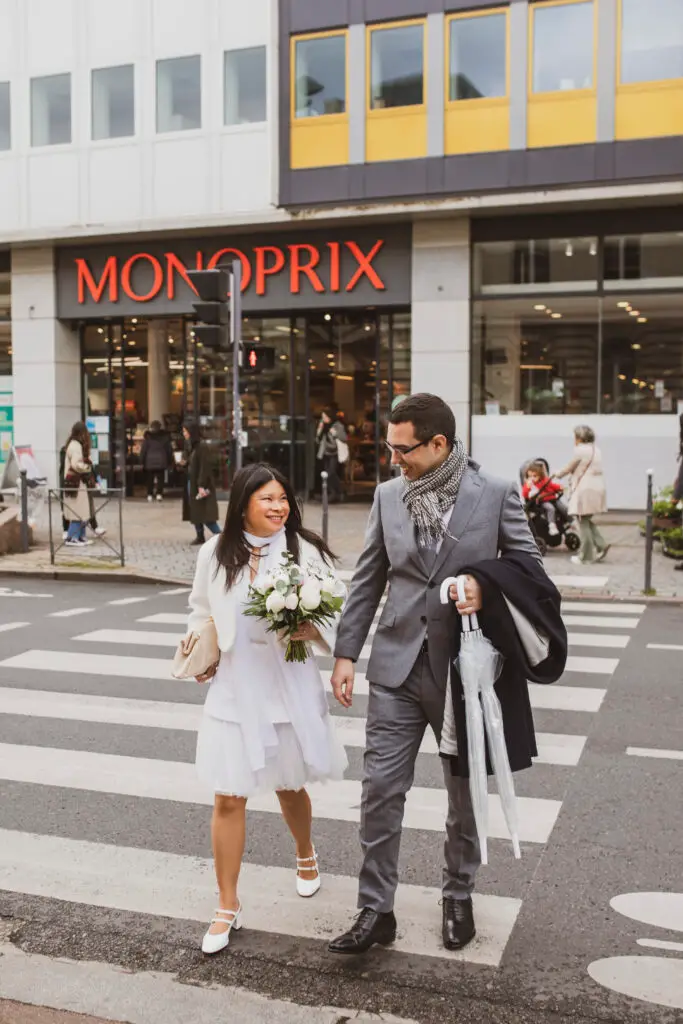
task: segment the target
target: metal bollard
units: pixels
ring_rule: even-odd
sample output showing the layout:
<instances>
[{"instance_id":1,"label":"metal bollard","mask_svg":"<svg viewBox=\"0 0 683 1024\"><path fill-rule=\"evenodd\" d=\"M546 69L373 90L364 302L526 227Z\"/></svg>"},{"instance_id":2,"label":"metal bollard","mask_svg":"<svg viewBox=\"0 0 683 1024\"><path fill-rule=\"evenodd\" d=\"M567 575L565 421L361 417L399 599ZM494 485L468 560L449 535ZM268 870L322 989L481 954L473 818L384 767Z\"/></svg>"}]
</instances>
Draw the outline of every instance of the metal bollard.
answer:
<instances>
[{"instance_id":1,"label":"metal bollard","mask_svg":"<svg viewBox=\"0 0 683 1024\"><path fill-rule=\"evenodd\" d=\"M653 535L653 470L649 469L647 475L646 533L645 542L645 569L644 592L646 594L652 593L652 573Z\"/></svg>"},{"instance_id":2,"label":"metal bollard","mask_svg":"<svg viewBox=\"0 0 683 1024\"><path fill-rule=\"evenodd\" d=\"M28 494L27 471L21 469L20 474L21 532L21 544L23 553L28 553L29 549L28 499Z\"/></svg>"},{"instance_id":3,"label":"metal bollard","mask_svg":"<svg viewBox=\"0 0 683 1024\"><path fill-rule=\"evenodd\" d=\"M329 536L329 504L328 481L328 472L324 471L321 473L322 489L322 536L327 545Z\"/></svg>"}]
</instances>

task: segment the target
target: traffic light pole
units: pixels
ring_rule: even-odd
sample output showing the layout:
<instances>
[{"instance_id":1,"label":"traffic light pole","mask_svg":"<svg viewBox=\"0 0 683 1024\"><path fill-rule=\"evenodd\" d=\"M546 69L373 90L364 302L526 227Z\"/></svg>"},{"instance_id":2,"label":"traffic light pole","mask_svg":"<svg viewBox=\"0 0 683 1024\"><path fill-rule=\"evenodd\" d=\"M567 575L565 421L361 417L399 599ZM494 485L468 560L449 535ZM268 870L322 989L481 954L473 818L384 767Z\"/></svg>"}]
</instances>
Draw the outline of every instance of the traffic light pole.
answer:
<instances>
[{"instance_id":1,"label":"traffic light pole","mask_svg":"<svg viewBox=\"0 0 683 1024\"><path fill-rule=\"evenodd\" d=\"M242 265L239 259L232 262L231 273L230 334L233 356L233 432L235 444L235 472L239 471L242 467L243 458L242 439L242 420L239 385L241 362L241 337L242 315L241 290L242 278Z\"/></svg>"}]
</instances>

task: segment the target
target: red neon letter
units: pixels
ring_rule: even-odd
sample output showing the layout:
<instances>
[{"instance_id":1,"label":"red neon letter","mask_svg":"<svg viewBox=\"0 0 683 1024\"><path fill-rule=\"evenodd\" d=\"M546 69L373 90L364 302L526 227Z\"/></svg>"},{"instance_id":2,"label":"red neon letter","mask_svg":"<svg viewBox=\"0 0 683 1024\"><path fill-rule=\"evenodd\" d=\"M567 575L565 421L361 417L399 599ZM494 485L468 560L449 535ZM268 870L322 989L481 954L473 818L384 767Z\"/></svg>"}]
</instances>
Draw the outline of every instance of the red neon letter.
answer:
<instances>
[{"instance_id":1,"label":"red neon letter","mask_svg":"<svg viewBox=\"0 0 683 1024\"><path fill-rule=\"evenodd\" d=\"M271 246L265 246L261 247L255 247L254 251L256 255L256 294L261 296L265 294L266 288L266 277L272 275L280 273L285 265L285 257L283 252L279 247ZM270 267L266 267L266 253L270 253L274 254L275 258L274 264Z\"/></svg>"},{"instance_id":2,"label":"red neon letter","mask_svg":"<svg viewBox=\"0 0 683 1024\"><path fill-rule=\"evenodd\" d=\"M163 285L163 271L159 260L147 253L137 253L128 259L121 269L121 285L123 290L132 300L146 303L158 295ZM132 290L131 276L134 265L141 259L147 260L153 268L154 274L154 280L151 288L147 294L138 294Z\"/></svg>"},{"instance_id":3,"label":"red neon letter","mask_svg":"<svg viewBox=\"0 0 683 1024\"><path fill-rule=\"evenodd\" d=\"M381 278L371 265L373 260L384 245L384 240L378 240L371 250L366 256L355 242L346 242L345 244L357 260L359 265L354 275L347 285L345 290L352 291L363 277L365 275L376 290L385 290L385 286Z\"/></svg>"},{"instance_id":4,"label":"red neon letter","mask_svg":"<svg viewBox=\"0 0 683 1024\"><path fill-rule=\"evenodd\" d=\"M196 290L189 279L187 267L183 264L177 255L170 252L164 253L166 260L167 290L168 299L175 299L175 273L179 274L188 286L196 293ZM201 269L201 253L197 253L197 260L198 264L197 269Z\"/></svg>"},{"instance_id":5,"label":"red neon letter","mask_svg":"<svg viewBox=\"0 0 683 1024\"><path fill-rule=\"evenodd\" d=\"M96 283L86 260L78 257L75 261L77 267L78 299L79 304L84 304L86 300L85 290L86 286L95 303L100 301L108 284L108 298L110 302L118 302L117 257L111 256L106 261L100 280Z\"/></svg>"},{"instance_id":6,"label":"red neon letter","mask_svg":"<svg viewBox=\"0 0 683 1024\"><path fill-rule=\"evenodd\" d=\"M225 254L231 254L240 260L242 265L242 278L241 291L244 292L250 284L252 272L250 262L244 253L237 249L228 247L217 251L211 258L207 265L207 269L216 269L220 261Z\"/></svg>"},{"instance_id":7,"label":"red neon letter","mask_svg":"<svg viewBox=\"0 0 683 1024\"><path fill-rule=\"evenodd\" d=\"M296 295L300 292L301 284L301 273L305 274L316 292L323 293L326 289L314 268L320 263L320 255L317 248L309 244L297 244L288 246L291 260L290 272L291 292ZM310 258L307 264L300 264L300 251L308 252Z\"/></svg>"},{"instance_id":8,"label":"red neon letter","mask_svg":"<svg viewBox=\"0 0 683 1024\"><path fill-rule=\"evenodd\" d=\"M327 244L330 250L330 290L333 292L340 292L340 242L332 242Z\"/></svg>"}]
</instances>

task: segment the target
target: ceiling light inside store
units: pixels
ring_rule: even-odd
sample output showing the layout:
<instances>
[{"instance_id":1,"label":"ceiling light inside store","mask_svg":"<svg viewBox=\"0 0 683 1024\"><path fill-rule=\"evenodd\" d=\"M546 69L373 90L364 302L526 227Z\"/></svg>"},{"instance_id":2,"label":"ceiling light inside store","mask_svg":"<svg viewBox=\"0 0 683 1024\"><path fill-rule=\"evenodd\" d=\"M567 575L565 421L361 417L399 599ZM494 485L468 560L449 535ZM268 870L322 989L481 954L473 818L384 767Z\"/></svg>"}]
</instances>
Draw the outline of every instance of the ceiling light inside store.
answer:
<instances>
[{"instance_id":1,"label":"ceiling light inside store","mask_svg":"<svg viewBox=\"0 0 683 1024\"><path fill-rule=\"evenodd\" d=\"M366 332L370 332L372 329L371 325L367 324L366 324L364 329L365 329Z\"/></svg>"},{"instance_id":2,"label":"ceiling light inside store","mask_svg":"<svg viewBox=\"0 0 683 1024\"><path fill-rule=\"evenodd\" d=\"M98 327L98 333L100 334L104 334L104 329L100 327L99 329Z\"/></svg>"},{"instance_id":3,"label":"ceiling light inside store","mask_svg":"<svg viewBox=\"0 0 683 1024\"><path fill-rule=\"evenodd\" d=\"M617 376L620 381L626 381L626 375L621 374Z\"/></svg>"},{"instance_id":4,"label":"ceiling light inside store","mask_svg":"<svg viewBox=\"0 0 683 1024\"><path fill-rule=\"evenodd\" d=\"M565 249L565 253L567 257L572 257L574 253L572 241L567 241L566 247Z\"/></svg>"},{"instance_id":5,"label":"ceiling light inside store","mask_svg":"<svg viewBox=\"0 0 683 1024\"><path fill-rule=\"evenodd\" d=\"M280 360L282 361L286 361L287 360L287 356L285 354L281 354L280 356Z\"/></svg>"},{"instance_id":6,"label":"ceiling light inside store","mask_svg":"<svg viewBox=\"0 0 683 1024\"><path fill-rule=\"evenodd\" d=\"M629 315L635 317L639 317L640 315L640 311L631 309L629 312Z\"/></svg>"},{"instance_id":7,"label":"ceiling light inside store","mask_svg":"<svg viewBox=\"0 0 683 1024\"><path fill-rule=\"evenodd\" d=\"M547 307L543 304L537 304L535 305L534 306L534 310L539 311L545 311Z\"/></svg>"},{"instance_id":8,"label":"ceiling light inside store","mask_svg":"<svg viewBox=\"0 0 683 1024\"><path fill-rule=\"evenodd\" d=\"M648 322L648 318L643 316L641 316L637 318L637 322L640 323L644 323Z\"/></svg>"},{"instance_id":9,"label":"ceiling light inside store","mask_svg":"<svg viewBox=\"0 0 683 1024\"><path fill-rule=\"evenodd\" d=\"M554 312L550 315L553 319L557 319L562 318L562 314L558 312Z\"/></svg>"},{"instance_id":10,"label":"ceiling light inside store","mask_svg":"<svg viewBox=\"0 0 683 1024\"><path fill-rule=\"evenodd\" d=\"M597 242L593 241L592 241L589 248L589 252L591 256L596 256L597 254Z\"/></svg>"},{"instance_id":11,"label":"ceiling light inside store","mask_svg":"<svg viewBox=\"0 0 683 1024\"><path fill-rule=\"evenodd\" d=\"M621 301L617 303L617 307L620 308L626 309L630 308L630 304L626 301Z\"/></svg>"},{"instance_id":12,"label":"ceiling light inside store","mask_svg":"<svg viewBox=\"0 0 683 1024\"><path fill-rule=\"evenodd\" d=\"M327 313L323 316L326 321L330 321L332 319L331 314Z\"/></svg>"},{"instance_id":13,"label":"ceiling light inside store","mask_svg":"<svg viewBox=\"0 0 683 1024\"><path fill-rule=\"evenodd\" d=\"M638 343L635 343L631 345L631 349L635 351L641 350L642 346Z\"/></svg>"},{"instance_id":14,"label":"ceiling light inside store","mask_svg":"<svg viewBox=\"0 0 683 1024\"><path fill-rule=\"evenodd\" d=\"M138 323L138 319L136 318L132 318L132 322L133 324L137 324Z\"/></svg>"}]
</instances>

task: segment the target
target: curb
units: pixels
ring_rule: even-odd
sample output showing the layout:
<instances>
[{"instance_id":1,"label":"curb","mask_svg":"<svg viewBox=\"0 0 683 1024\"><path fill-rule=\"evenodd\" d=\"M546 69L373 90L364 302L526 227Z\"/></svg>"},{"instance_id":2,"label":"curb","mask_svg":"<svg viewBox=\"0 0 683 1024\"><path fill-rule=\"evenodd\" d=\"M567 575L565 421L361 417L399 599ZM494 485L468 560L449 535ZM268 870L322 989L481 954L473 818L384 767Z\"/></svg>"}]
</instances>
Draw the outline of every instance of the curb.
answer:
<instances>
[{"instance_id":1,"label":"curb","mask_svg":"<svg viewBox=\"0 0 683 1024\"><path fill-rule=\"evenodd\" d=\"M72 570L55 568L51 569L27 569L5 568L0 567L0 579L38 579L60 581L75 581L93 583L105 583L144 584L157 583L191 587L192 579L160 575L133 570L115 575L104 573L100 570Z\"/></svg>"}]
</instances>

